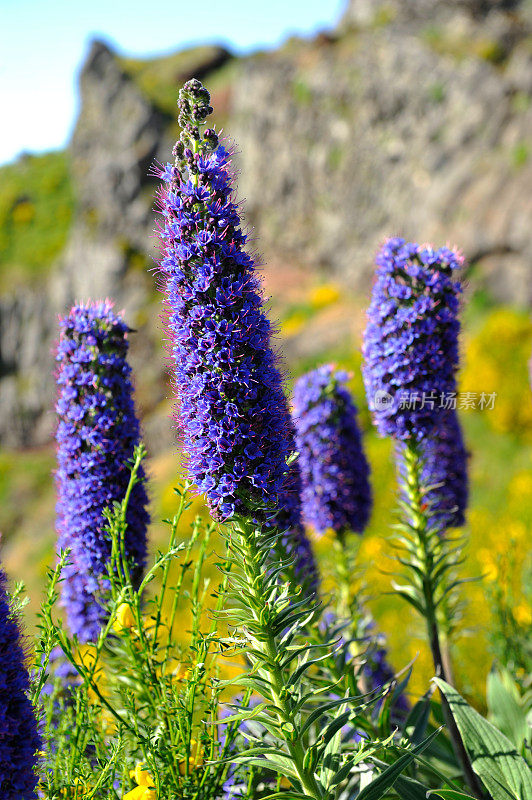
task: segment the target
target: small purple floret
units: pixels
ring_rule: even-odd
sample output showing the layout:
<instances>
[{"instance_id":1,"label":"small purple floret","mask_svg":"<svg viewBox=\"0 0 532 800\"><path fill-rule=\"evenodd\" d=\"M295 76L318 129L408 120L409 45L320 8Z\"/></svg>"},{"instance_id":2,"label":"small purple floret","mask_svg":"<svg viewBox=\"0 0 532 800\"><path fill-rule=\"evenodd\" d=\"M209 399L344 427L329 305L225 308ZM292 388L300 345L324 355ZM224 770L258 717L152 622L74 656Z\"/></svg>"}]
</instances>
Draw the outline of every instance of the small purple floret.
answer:
<instances>
[{"instance_id":1,"label":"small purple floret","mask_svg":"<svg viewBox=\"0 0 532 800\"><path fill-rule=\"evenodd\" d=\"M129 328L114 311L111 302L76 305L60 323L61 332L56 355L59 396L56 405L58 424L56 435L58 468L56 474L58 494L57 513L58 545L60 549L70 548L70 562L63 573L62 596L71 630L83 641L94 641L101 627L103 611L97 597L106 587L105 572L111 553L111 542L105 526L104 510L123 500L130 478L130 461L140 440L139 424L135 413L129 367L127 359ZM128 507L125 549L134 583L140 582L146 558L147 498L144 482L140 482L134 487ZM141 468L139 478L145 478Z\"/></svg>"},{"instance_id":2,"label":"small purple floret","mask_svg":"<svg viewBox=\"0 0 532 800\"><path fill-rule=\"evenodd\" d=\"M363 450L361 435L357 421L357 409L348 390L343 384L348 378L347 373L335 370L334 365L324 365L300 378L295 384L293 400L293 417L296 429L296 446L299 453L299 467L301 471L303 519L320 534L330 528L339 534L351 531L361 533L366 526L371 512L372 502L368 463Z\"/></svg>"}]
</instances>

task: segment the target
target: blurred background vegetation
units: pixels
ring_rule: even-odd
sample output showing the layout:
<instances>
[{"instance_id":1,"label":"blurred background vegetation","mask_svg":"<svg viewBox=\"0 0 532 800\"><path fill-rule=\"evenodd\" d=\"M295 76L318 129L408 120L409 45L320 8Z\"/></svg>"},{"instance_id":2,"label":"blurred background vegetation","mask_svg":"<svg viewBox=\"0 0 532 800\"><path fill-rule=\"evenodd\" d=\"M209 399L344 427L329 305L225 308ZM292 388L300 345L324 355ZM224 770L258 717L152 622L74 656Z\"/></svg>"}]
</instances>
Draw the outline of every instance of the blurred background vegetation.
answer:
<instances>
[{"instance_id":1,"label":"blurred background vegetation","mask_svg":"<svg viewBox=\"0 0 532 800\"><path fill-rule=\"evenodd\" d=\"M507 308L483 308L482 299L472 297L464 310L463 367L460 384L462 392L497 392L493 409L460 411L470 454L471 499L466 530L467 558L460 574L476 579L462 588L465 604L455 652L456 675L461 691L483 704L484 684L491 665L515 636L525 639L532 624L532 566L529 546L532 523L532 406L528 374L528 360L532 345L532 324L527 313ZM388 637L391 661L398 669L415 660L410 690L415 694L423 693L432 674L431 658L415 616L390 590L389 572L393 570L391 539L396 503L396 488L390 441L380 439L372 429L361 378L360 339L356 334L340 349L288 365L291 378L325 360L334 362L352 371L351 386L359 408L371 467L375 504L371 522L360 543L358 584L364 590L379 627ZM28 625L33 628L47 568L53 559L54 537L54 453L52 445L21 452L3 451L0 456L0 528L4 533L4 561L10 574L26 582L31 602L27 610ZM333 324L336 315L348 311L360 317L363 299L351 297L331 283L312 286L298 302L286 310L280 322L280 342L315 326L324 316ZM179 500L173 488L180 484L182 474L177 446L170 440L165 451L149 460L152 523L150 541L152 553L166 541L168 527L160 521L175 515ZM311 533L313 543L326 577L332 570L328 537L317 538ZM205 513L199 498L185 517L182 535L196 513ZM334 585L325 577L324 590L334 592ZM165 401L162 413L170 413L170 401Z\"/></svg>"}]
</instances>

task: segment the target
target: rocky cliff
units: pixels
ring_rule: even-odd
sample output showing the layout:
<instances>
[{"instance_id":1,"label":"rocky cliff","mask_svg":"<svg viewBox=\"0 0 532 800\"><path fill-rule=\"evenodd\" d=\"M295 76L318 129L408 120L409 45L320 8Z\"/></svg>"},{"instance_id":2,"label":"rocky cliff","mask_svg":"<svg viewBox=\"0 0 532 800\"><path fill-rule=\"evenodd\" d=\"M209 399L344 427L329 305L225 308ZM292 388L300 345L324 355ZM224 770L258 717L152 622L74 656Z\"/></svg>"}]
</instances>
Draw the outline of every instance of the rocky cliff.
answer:
<instances>
[{"instance_id":1,"label":"rocky cliff","mask_svg":"<svg viewBox=\"0 0 532 800\"><path fill-rule=\"evenodd\" d=\"M312 40L290 40L280 50L237 60L221 48L206 48L149 62L123 59L102 43L94 42L80 76L81 110L69 151L76 203L67 243L47 278L35 286L23 286L0 297L0 438L5 445L26 445L44 442L52 429L52 349L56 316L75 299L112 295L143 334L135 338L133 358L151 389L141 401L147 412L165 395L159 366L156 301L149 269L153 253L152 181L148 176L150 162L168 157L176 130L172 106L179 83L195 73L212 89L219 122L238 143L239 190L266 261L330 276L354 290L367 291L374 249L385 235L401 234L418 239L460 244L469 261L471 282L504 302L529 304L532 297L531 187L532 183L532 45L529 3L505 1L352 0L337 28Z\"/></svg>"}]
</instances>

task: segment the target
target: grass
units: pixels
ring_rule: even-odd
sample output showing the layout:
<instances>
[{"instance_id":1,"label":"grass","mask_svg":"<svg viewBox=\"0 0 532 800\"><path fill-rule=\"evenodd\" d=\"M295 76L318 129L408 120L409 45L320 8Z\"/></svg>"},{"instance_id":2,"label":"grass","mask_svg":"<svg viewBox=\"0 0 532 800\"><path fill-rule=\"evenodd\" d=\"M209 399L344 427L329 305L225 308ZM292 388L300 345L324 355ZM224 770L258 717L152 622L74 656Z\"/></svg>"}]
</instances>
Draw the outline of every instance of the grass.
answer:
<instances>
[{"instance_id":1,"label":"grass","mask_svg":"<svg viewBox=\"0 0 532 800\"><path fill-rule=\"evenodd\" d=\"M18 284L25 284L44 279L66 242L71 223L74 205L74 194L69 172L68 157L62 150L37 156L23 155L15 163L0 167L0 290L11 289Z\"/></svg>"}]
</instances>

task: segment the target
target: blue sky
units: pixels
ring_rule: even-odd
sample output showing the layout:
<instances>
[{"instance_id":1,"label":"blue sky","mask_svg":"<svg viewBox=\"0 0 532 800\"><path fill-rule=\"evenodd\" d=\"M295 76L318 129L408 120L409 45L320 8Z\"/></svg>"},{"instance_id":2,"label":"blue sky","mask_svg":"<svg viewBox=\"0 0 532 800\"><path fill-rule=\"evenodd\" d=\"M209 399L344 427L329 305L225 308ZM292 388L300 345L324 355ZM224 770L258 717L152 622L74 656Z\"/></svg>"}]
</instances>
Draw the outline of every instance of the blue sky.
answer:
<instances>
[{"instance_id":1,"label":"blue sky","mask_svg":"<svg viewBox=\"0 0 532 800\"><path fill-rule=\"evenodd\" d=\"M91 37L100 36L113 43L121 52L139 56L172 51L189 44L210 41L225 43L238 52L247 52L257 48L274 46L293 33L307 34L332 26L341 14L346 0L188 0L69 0L0 0L0 94L3 123L0 127L0 164L11 160L22 151L41 151L61 147L68 141L77 110L76 76Z\"/></svg>"}]
</instances>

